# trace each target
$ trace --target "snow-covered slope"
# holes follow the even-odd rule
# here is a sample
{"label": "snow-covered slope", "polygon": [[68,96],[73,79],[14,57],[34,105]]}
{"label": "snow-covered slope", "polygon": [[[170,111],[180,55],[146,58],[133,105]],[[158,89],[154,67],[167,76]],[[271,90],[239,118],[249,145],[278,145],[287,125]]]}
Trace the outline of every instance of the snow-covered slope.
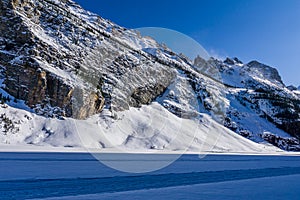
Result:
{"label": "snow-covered slope", "polygon": [[136,31],[128,30],[83,9],[73,1],[41,0],[26,0],[20,1],[0,0],[0,45],[1,91],[2,97],[0,142],[4,144],[19,145],[27,144],[31,145],[76,148],[84,147],[93,151],[98,150],[125,151],[186,152],[275,152],[279,150],[271,144],[286,150],[299,150],[299,95],[291,91],[283,84],[277,70],[255,61],[245,64],[235,58],[222,61],[211,58],[207,61],[198,56],[193,63],[183,55],[178,55],[171,50],[148,37],[143,37]]}
{"label": "snow-covered slope", "polygon": [[[69,118],[63,120],[46,118],[24,110],[14,108],[4,105],[0,108],[2,121],[1,125],[3,133],[0,136],[0,149],[7,151],[22,150],[37,151],[56,151],[48,147],[57,147],[57,151],[72,151],[71,149],[84,151],[97,152],[131,152],[176,153],[180,154],[185,153],[233,153],[260,154],[279,153],[283,151],[271,145],[263,144],[258,144],[240,136],[214,121],[209,115],[203,114],[200,119],[201,123],[197,121],[177,117],[168,111],[158,103],[153,103],[150,105],[132,109],[118,113],[117,120],[115,120],[109,116],[109,112],[103,112],[100,116],[96,115],[86,120],[76,120]],[[13,125],[7,129],[4,128],[5,123]],[[10,144],[11,150],[6,146]]]}
{"label": "snow-covered slope", "polygon": [[230,102],[230,106],[227,110],[225,126],[250,139],[257,142],[265,140],[283,149],[290,150],[299,150],[299,123],[300,101],[299,96],[296,91],[292,91],[284,85],[276,69],[254,61],[247,64],[243,64],[228,58],[225,62],[215,61],[211,61],[219,67],[222,79],[227,88],[227,97]]}

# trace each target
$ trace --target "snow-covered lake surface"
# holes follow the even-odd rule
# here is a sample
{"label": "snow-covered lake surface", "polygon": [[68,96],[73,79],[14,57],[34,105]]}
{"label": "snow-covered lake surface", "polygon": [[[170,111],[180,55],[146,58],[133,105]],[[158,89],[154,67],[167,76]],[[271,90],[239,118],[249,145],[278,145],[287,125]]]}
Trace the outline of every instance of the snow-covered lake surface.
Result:
{"label": "snow-covered lake surface", "polygon": [[[115,199],[256,199],[298,199],[300,194],[299,186],[300,180],[300,156],[232,155],[209,155],[203,158],[198,155],[185,155],[167,167],[155,172],[139,174],[120,172],[105,166],[88,153],[9,153],[0,153],[0,199]],[[168,160],[171,155],[157,155],[157,159],[152,155],[152,162],[160,162],[164,159]],[[115,161],[121,154],[107,154],[107,160]],[[129,158],[126,162],[130,162]]]}

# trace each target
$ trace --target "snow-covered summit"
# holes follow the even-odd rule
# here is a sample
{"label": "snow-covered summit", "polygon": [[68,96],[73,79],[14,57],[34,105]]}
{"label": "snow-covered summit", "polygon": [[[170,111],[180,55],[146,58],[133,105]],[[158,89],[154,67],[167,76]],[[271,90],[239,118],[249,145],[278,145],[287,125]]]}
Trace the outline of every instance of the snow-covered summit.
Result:
{"label": "snow-covered summit", "polygon": [[245,65],[249,68],[245,69],[251,71],[249,72],[255,74],[255,75],[260,77],[260,78],[269,80],[273,81],[278,84],[283,84],[282,80],[277,70],[276,69],[258,62],[259,61],[252,61]]}

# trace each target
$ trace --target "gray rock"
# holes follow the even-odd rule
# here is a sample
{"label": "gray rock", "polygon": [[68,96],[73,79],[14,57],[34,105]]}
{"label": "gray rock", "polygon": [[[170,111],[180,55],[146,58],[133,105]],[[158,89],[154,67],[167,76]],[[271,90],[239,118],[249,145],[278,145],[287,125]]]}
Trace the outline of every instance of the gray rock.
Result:
{"label": "gray rock", "polygon": [[[82,119],[86,118],[101,111],[104,105],[111,103],[118,110],[127,109],[131,106],[139,106],[143,104],[148,104],[165,90],[174,77],[174,73],[168,67],[154,61],[150,58],[142,55],[137,52],[119,39],[126,31],[120,27],[114,28],[112,33],[105,32],[112,24],[95,15],[93,21],[85,21],[79,18],[71,12],[70,6],[79,6],[68,0],[58,3],[48,0],[27,0],[21,1],[1,0],[0,7],[0,37],[3,44],[1,48],[1,65],[6,68],[5,73],[6,78],[4,83],[8,92],[19,99],[25,100],[30,107],[35,108],[39,105],[49,104],[53,107],[59,107],[62,111],[62,115]],[[117,91],[122,84],[122,92],[104,91],[103,85],[98,85],[101,77],[107,86]],[[133,73],[129,71],[141,69],[141,73]],[[149,83],[150,76],[155,78],[154,82]],[[115,80],[123,80],[121,84]]]}

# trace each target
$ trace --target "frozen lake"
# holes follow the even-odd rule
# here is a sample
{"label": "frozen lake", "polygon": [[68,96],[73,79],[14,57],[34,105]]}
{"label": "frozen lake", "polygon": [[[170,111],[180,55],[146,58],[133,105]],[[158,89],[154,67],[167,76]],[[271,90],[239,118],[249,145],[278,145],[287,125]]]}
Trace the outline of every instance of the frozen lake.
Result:
{"label": "frozen lake", "polygon": [[[300,156],[251,156],[229,155],[210,155],[202,158],[197,155],[185,155],[167,167],[151,173],[126,173],[109,168],[95,159],[92,155],[85,153],[0,153],[0,199],[32,199],[39,198],[62,199],[156,199],[246,199],[260,198],[269,199],[279,198],[298,199],[300,194],[299,186],[300,182]],[[138,154],[138,159],[151,156],[151,161],[145,159],[149,164],[171,159],[174,155],[144,155]],[[106,154],[105,161],[120,163],[120,154]],[[122,162],[130,163],[135,162],[131,155],[122,154]]]}

